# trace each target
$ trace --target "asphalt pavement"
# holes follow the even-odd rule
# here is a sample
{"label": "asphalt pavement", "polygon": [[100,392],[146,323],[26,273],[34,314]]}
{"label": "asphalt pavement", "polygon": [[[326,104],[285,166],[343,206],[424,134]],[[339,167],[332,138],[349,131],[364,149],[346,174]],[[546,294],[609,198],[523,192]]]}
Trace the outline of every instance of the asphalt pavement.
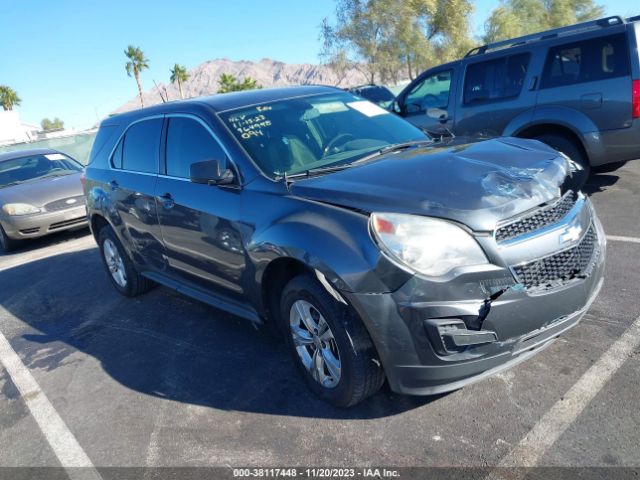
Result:
{"label": "asphalt pavement", "polygon": [[640,350],[638,346],[640,326],[640,160],[618,169],[593,175],[586,186],[609,237],[605,285],[583,322],[538,355],[511,370],[444,396],[408,397],[393,394],[386,388],[362,404],[347,410],[331,408],[306,389],[282,345],[244,320],[159,287],[136,299],[123,298],[112,288],[104,272],[94,240],[86,231],[62,234],[24,244],[18,252],[0,256],[0,408],[0,466],[56,467],[227,466],[433,466],[615,466],[640,467]]}

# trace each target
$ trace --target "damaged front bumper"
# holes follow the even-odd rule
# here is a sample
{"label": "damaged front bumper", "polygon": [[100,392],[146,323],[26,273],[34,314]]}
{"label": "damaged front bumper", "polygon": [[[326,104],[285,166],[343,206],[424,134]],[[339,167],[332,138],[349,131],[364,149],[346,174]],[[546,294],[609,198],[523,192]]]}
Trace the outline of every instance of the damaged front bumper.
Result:
{"label": "damaged front bumper", "polygon": [[[374,341],[391,388],[398,393],[422,395],[436,394],[454,390],[513,366],[545,348],[556,338],[579,322],[596,297],[602,285],[604,275],[606,242],[604,233],[595,215],[584,218],[597,232],[592,262],[584,273],[562,284],[551,285],[547,288],[527,288],[517,280],[514,270],[505,264],[466,269],[440,281],[415,276],[395,292],[378,294],[341,292],[362,318]],[[544,243],[545,235],[535,241]],[[508,248],[526,248],[521,245]]]}

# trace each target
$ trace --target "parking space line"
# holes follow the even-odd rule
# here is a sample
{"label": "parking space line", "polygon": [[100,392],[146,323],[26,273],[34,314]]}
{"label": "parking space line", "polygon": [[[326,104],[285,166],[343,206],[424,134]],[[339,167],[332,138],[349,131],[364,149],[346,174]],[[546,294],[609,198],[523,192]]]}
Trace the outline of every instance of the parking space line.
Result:
{"label": "parking space line", "polygon": [[[54,408],[28,369],[23,363],[4,335],[0,331],[0,362],[8,373],[11,380],[21,394],[22,399],[29,409],[51,448],[71,479],[101,480],[101,476],[97,471],[89,458],[65,423]],[[4,309],[0,308],[0,312],[5,313]]]}
{"label": "parking space line", "polygon": [[621,236],[611,235],[607,235],[607,240],[624,242],[635,243],[640,243],[640,238],[635,237]]}
{"label": "parking space line", "polygon": [[561,399],[556,402],[553,406],[507,455],[500,460],[498,467],[535,467],[543,455],[558,439],[573,422],[640,344],[640,316],[633,323],[623,334],[582,376]]}

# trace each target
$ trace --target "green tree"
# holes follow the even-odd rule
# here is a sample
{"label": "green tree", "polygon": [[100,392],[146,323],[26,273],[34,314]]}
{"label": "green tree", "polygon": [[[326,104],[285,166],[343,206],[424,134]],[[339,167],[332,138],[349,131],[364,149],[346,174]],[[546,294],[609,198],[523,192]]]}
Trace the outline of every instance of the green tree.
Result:
{"label": "green tree", "polygon": [[13,110],[13,107],[20,105],[22,100],[20,98],[17,94],[17,92],[10,87],[5,85],[0,85],[0,103],[4,111],[8,111]]}
{"label": "green tree", "polygon": [[602,6],[595,4],[593,0],[503,0],[501,5],[493,10],[485,25],[485,34],[482,41],[489,43],[577,23],[597,18],[604,16],[604,10]]}
{"label": "green tree", "polygon": [[258,89],[263,88],[256,82],[258,81],[247,76],[240,82],[233,74],[222,73],[218,81],[220,86],[217,93],[225,93],[244,90]]}
{"label": "green tree", "polygon": [[179,88],[180,98],[183,99],[184,97],[183,93],[182,84],[187,81],[190,75],[188,73],[185,67],[181,65],[176,63],[171,71],[170,82],[174,84],[177,83]]}
{"label": "green tree", "polygon": [[141,105],[144,108],[143,94],[140,79],[140,72],[149,67],[148,62],[149,62],[140,48],[129,45],[127,49],[124,52],[129,61],[125,65],[126,72],[129,77],[134,76],[138,88]]}
{"label": "green tree", "polygon": [[433,64],[446,62],[460,56],[473,45],[470,35],[469,19],[473,9],[469,0],[337,0],[335,25],[324,19],[321,28],[321,38],[323,42],[321,57],[342,78],[341,72],[350,67],[359,69],[371,83],[399,81],[399,75],[414,78],[416,74]]}
{"label": "green tree", "polygon": [[64,129],[64,122],[56,116],[52,121],[48,118],[44,118],[41,122],[41,127],[44,132],[56,131]]}

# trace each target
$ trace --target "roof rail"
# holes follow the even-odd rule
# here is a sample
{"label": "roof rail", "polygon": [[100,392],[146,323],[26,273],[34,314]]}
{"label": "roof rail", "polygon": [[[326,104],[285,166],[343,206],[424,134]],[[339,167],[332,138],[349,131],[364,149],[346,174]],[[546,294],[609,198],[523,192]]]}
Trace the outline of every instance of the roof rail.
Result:
{"label": "roof rail", "polygon": [[[624,24],[625,20],[619,16],[611,16],[600,19],[589,21],[536,33],[515,38],[488,44],[471,49],[465,56],[466,57],[477,55],[504,48],[509,48],[515,46],[533,42],[545,40],[582,32]],[[640,17],[632,17],[635,19],[640,19]]]}

